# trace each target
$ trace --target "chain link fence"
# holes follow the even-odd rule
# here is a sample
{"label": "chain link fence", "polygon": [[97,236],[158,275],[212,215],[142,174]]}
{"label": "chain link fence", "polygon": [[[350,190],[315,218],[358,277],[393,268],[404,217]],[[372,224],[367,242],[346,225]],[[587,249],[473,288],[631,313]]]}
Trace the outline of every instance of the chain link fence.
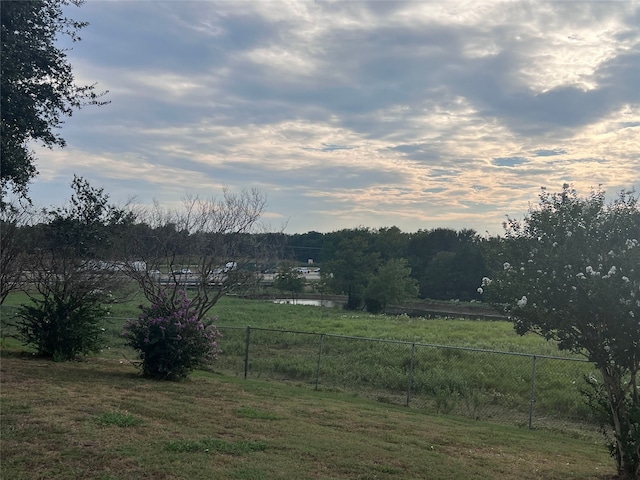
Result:
{"label": "chain link fence", "polygon": [[[582,392],[586,387],[585,376],[600,379],[600,375],[588,361],[581,359],[495,351],[478,349],[327,334],[248,327],[217,326],[222,335],[218,342],[221,352],[211,369],[219,372],[246,378],[275,380],[307,385],[312,389],[336,392],[437,413],[460,415],[476,419],[533,427],[592,430],[598,426]],[[106,318],[103,324],[109,346],[102,353],[108,357],[135,359],[134,351],[127,351],[121,336],[125,318]],[[14,312],[2,307],[0,322],[3,337],[15,333],[8,321]]]}
{"label": "chain link fence", "polygon": [[219,326],[222,337],[219,342],[222,352],[214,366],[215,370],[249,378],[269,379],[306,384],[317,390],[332,391],[439,413],[461,415],[477,419],[535,427],[595,429],[596,423],[581,391],[586,387],[585,376],[599,377],[598,373],[588,361],[581,359],[505,352],[468,348],[356,337],[247,327],[243,328]]}

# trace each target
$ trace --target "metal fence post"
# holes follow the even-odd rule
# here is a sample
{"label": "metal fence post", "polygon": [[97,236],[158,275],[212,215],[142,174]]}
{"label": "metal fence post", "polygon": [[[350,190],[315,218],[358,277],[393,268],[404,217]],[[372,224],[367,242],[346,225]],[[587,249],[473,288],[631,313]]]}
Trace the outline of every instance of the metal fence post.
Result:
{"label": "metal fence post", "polygon": [[245,347],[244,370],[244,379],[246,379],[248,374],[249,356],[250,335],[251,331],[251,327],[247,326],[246,336]]}
{"label": "metal fence post", "polygon": [[537,357],[534,355],[532,358],[532,368],[531,391],[530,400],[529,417],[529,421],[528,428],[532,430],[532,421],[533,413],[535,398],[535,387],[536,367],[536,363]]}
{"label": "metal fence post", "polygon": [[410,400],[412,385],[412,381],[414,368],[415,348],[415,343],[413,343],[412,346],[408,377],[407,395],[406,400],[406,405],[408,408],[410,404]]}
{"label": "metal fence post", "polygon": [[323,341],[325,334],[321,334],[320,337],[320,342],[318,355],[317,364],[316,375],[315,386],[315,390],[318,390],[319,377],[320,373],[321,360],[323,349]]}

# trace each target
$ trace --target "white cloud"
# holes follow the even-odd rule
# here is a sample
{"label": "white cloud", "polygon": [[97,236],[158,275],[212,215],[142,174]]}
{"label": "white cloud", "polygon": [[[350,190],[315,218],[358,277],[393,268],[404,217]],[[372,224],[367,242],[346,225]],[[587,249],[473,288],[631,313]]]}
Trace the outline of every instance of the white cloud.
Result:
{"label": "white cloud", "polygon": [[640,185],[640,148],[637,141],[640,124],[639,62],[640,34],[637,30],[638,2],[377,2],[320,2],[90,2],[72,15],[91,22],[79,47],[69,54],[79,81],[110,89],[111,106],[77,112],[61,132],[70,146],[62,151],[39,150],[41,176],[32,189],[39,195],[74,172],[96,179],[108,190],[123,194],[126,187],[145,200],[173,201],[188,191],[208,195],[228,185],[236,189],[258,185],[270,198],[269,218],[288,218],[291,231],[326,230],[359,226],[399,226],[406,231],[443,226],[498,231],[506,213],[518,217],[537,196],[540,185],[555,189],[570,181],[584,193],[601,183],[611,192]]}

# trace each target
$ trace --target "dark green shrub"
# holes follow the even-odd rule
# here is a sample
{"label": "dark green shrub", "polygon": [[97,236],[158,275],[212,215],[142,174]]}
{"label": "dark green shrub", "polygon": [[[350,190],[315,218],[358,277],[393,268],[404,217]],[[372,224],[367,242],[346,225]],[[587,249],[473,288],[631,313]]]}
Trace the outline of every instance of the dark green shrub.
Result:
{"label": "dark green shrub", "polygon": [[26,345],[35,347],[39,355],[52,358],[55,362],[75,359],[79,356],[98,352],[103,345],[101,320],[107,313],[93,296],[85,296],[78,298],[72,295],[57,294],[49,296],[43,300],[37,299],[32,299],[32,305],[24,305],[20,307],[18,315],[19,321],[17,326],[19,339]]}

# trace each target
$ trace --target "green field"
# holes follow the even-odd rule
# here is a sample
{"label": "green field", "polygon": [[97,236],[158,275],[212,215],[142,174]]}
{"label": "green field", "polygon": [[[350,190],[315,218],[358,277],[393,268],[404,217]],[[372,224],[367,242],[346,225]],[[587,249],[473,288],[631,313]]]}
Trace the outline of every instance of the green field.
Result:
{"label": "green field", "polygon": [[[362,312],[351,312],[340,309],[299,305],[277,304],[268,301],[250,300],[233,297],[222,297],[211,313],[217,317],[216,324],[222,327],[251,327],[322,333],[434,344],[546,355],[566,355],[556,349],[555,345],[533,334],[522,336],[516,335],[510,322],[454,319],[431,319],[418,317],[373,315]],[[106,321],[107,325],[112,324],[118,328],[125,318],[135,318],[139,312],[138,305],[146,301],[142,298],[133,298],[125,303],[116,303],[108,305],[111,321]],[[8,312],[11,307],[29,301],[23,294],[12,294],[5,303],[4,310]]]}

